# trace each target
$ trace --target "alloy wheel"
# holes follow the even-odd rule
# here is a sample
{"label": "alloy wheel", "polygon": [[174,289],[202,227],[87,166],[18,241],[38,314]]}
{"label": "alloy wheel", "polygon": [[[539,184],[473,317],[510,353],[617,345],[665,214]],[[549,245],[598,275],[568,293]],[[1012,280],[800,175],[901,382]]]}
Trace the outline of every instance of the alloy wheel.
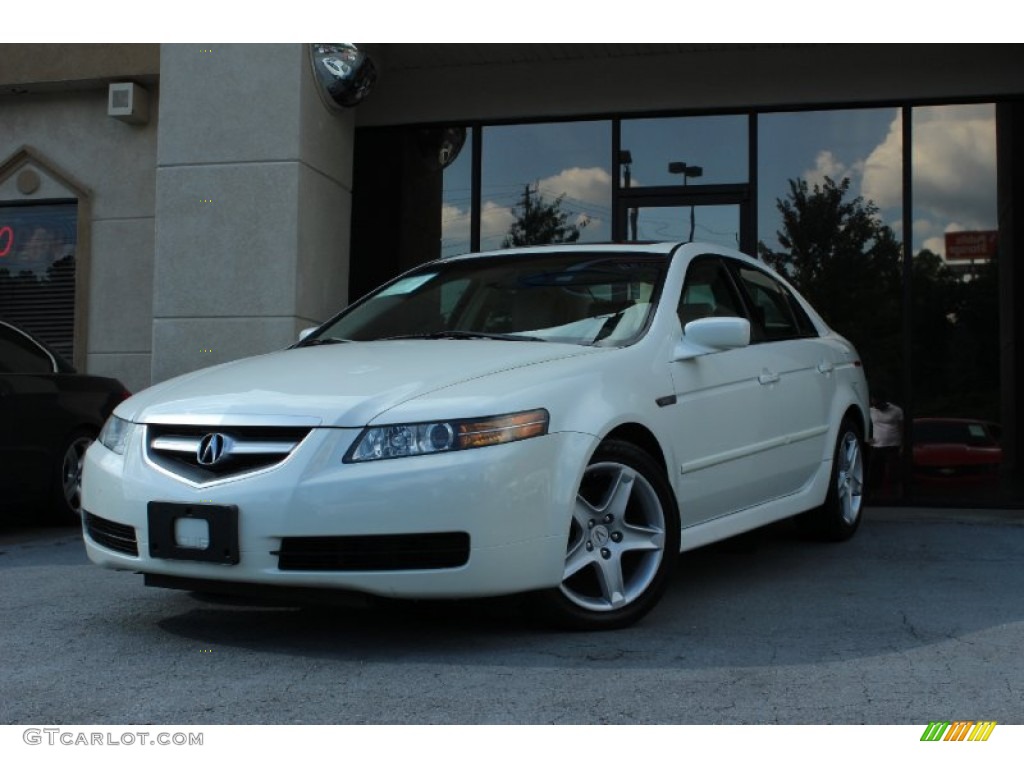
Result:
{"label": "alloy wheel", "polygon": [[837,457],[838,463],[836,478],[836,489],[842,520],[848,524],[853,524],[860,514],[863,496],[864,478],[863,456],[856,433],[848,430],[842,439]]}
{"label": "alloy wheel", "polygon": [[600,462],[587,467],[574,507],[561,592],[573,603],[589,611],[612,611],[630,604],[645,594],[655,580],[665,554],[666,532],[665,510],[654,487],[640,472],[630,466],[616,462]]}
{"label": "alloy wheel", "polygon": [[92,439],[84,436],[75,438],[68,446],[64,454],[61,473],[64,499],[69,510],[77,515],[81,515],[81,486],[82,470],[86,451],[92,443]]}

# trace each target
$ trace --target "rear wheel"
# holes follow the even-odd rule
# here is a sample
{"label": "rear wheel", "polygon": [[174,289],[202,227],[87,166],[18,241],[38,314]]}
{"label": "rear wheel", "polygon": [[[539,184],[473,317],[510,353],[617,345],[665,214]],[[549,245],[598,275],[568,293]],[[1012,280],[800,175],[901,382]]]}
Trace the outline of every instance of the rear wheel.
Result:
{"label": "rear wheel", "polygon": [[844,541],[853,536],[860,524],[864,489],[864,453],[861,432],[853,418],[846,418],[841,424],[834,455],[829,490],[823,505],[800,516],[797,521],[803,531],[814,538],[826,541]]}
{"label": "rear wheel", "polygon": [[629,443],[610,439],[600,446],[587,466],[578,491],[570,524],[562,584],[537,595],[537,606],[547,619],[561,626],[576,629],[612,629],[626,626],[638,620],[656,604],[667,585],[679,552],[679,519],[676,505],[662,469],[649,455]]}

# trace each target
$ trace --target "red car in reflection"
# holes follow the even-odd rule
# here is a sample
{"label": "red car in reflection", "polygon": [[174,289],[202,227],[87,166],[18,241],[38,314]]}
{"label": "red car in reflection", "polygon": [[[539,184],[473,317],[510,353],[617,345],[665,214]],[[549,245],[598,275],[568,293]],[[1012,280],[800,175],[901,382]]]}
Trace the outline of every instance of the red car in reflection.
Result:
{"label": "red car in reflection", "polygon": [[913,468],[915,480],[920,482],[943,483],[968,483],[993,481],[997,479],[1002,459],[1002,450],[999,443],[1000,433],[998,425],[981,420],[953,418],[920,418],[913,421]]}

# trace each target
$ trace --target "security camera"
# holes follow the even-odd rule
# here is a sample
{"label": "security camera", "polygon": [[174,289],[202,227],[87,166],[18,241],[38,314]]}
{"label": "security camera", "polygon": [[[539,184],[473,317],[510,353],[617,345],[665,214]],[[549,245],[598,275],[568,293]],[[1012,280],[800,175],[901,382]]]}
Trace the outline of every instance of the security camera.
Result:
{"label": "security camera", "polygon": [[375,66],[369,56],[357,48],[354,44],[340,43],[322,43],[309,45],[310,55],[314,77],[323,102],[333,111],[354,107],[364,100],[374,85],[377,75]]}
{"label": "security camera", "polygon": [[466,140],[466,129],[462,127],[432,127],[419,130],[417,139],[422,160],[430,171],[437,171],[442,170],[452,164],[458,156]]}

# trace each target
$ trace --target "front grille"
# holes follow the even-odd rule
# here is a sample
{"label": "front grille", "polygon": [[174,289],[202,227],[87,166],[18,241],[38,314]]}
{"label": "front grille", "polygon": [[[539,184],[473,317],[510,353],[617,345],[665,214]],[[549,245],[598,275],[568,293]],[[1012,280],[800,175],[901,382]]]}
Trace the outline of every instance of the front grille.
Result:
{"label": "front grille", "polygon": [[[198,484],[209,483],[220,479],[249,473],[272,467],[284,461],[311,431],[311,427],[243,426],[202,426],[151,424],[147,426],[146,449],[149,460],[166,471]],[[204,438],[211,435],[218,435],[222,454],[215,463],[199,461]]]}
{"label": "front grille", "polygon": [[443,533],[320,537],[284,537],[279,553],[279,569],[286,571],[380,571],[433,570],[459,567],[468,563],[470,538],[464,531]]}
{"label": "front grille", "polygon": [[87,512],[84,513],[85,520],[84,527],[87,534],[95,543],[106,548],[133,556],[138,556],[138,550],[136,532],[134,527],[107,520]]}

